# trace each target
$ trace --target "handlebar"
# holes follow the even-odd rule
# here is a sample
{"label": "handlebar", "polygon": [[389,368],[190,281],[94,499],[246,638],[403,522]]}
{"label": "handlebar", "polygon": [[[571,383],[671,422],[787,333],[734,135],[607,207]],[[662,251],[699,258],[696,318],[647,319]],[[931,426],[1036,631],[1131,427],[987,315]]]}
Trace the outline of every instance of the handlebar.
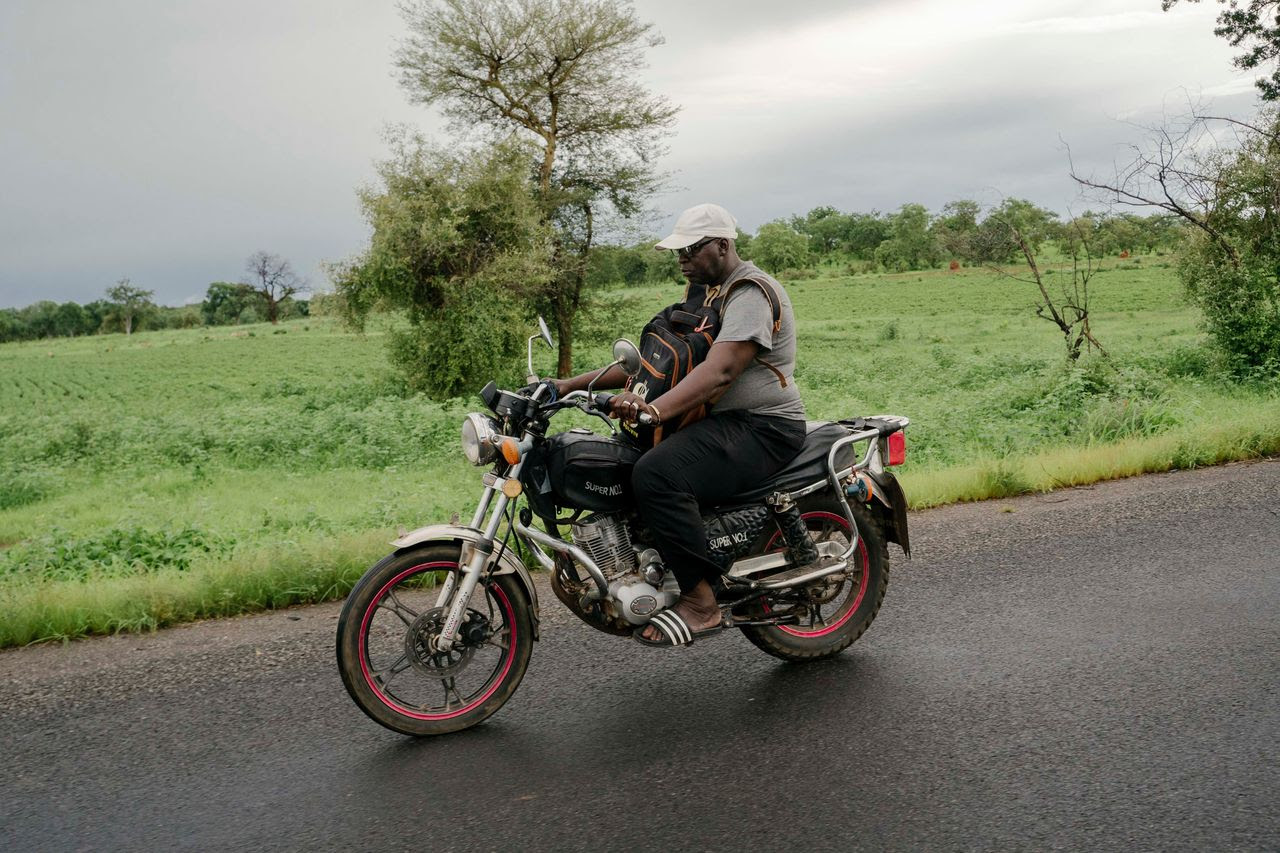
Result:
{"label": "handlebar", "polygon": [[[594,397],[593,401],[596,407],[604,411],[609,411],[612,400],[618,395],[607,392],[598,392]],[[647,413],[640,413],[637,418],[637,422],[643,425],[655,425],[655,420]]]}

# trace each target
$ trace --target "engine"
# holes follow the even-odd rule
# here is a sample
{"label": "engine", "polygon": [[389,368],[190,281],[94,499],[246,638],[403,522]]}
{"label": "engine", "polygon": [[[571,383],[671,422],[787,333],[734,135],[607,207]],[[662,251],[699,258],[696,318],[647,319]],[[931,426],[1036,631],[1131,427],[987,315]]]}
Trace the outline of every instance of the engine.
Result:
{"label": "engine", "polygon": [[664,570],[659,556],[653,548],[639,552],[633,545],[626,525],[617,515],[597,514],[571,526],[571,538],[600,568],[608,580],[609,600],[602,603],[609,617],[633,625],[642,625],[659,609],[672,606],[679,597],[679,588],[675,578]]}
{"label": "engine", "polygon": [[582,522],[571,525],[571,535],[574,542],[583,549],[608,577],[621,572],[634,571],[637,567],[637,555],[631,544],[629,533],[624,523],[614,515],[591,515]]}

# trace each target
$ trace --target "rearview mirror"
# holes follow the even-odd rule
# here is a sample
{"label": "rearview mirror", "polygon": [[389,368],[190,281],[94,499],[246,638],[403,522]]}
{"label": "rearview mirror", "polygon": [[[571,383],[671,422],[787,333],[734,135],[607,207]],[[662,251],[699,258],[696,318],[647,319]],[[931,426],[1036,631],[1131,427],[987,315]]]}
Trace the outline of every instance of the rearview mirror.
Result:
{"label": "rearview mirror", "polygon": [[641,355],[635,344],[623,337],[614,342],[612,352],[616,363],[622,366],[627,375],[636,376],[641,370]]}
{"label": "rearview mirror", "polygon": [[546,343],[549,348],[553,348],[553,343],[549,329],[543,317],[540,314],[537,319],[539,328],[539,333],[529,337],[527,347],[527,367],[526,382],[530,384],[536,382],[538,378],[533,366],[532,349],[534,340],[540,338]]}

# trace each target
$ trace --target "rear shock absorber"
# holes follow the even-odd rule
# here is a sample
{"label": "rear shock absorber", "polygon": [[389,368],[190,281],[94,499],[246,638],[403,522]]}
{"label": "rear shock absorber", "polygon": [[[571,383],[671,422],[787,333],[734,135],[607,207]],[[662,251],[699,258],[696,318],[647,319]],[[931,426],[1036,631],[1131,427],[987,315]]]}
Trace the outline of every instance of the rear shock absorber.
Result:
{"label": "rear shock absorber", "polygon": [[799,509],[788,493],[776,492],[765,498],[770,508],[787,544],[788,559],[794,566],[803,566],[818,560],[818,550],[801,516]]}

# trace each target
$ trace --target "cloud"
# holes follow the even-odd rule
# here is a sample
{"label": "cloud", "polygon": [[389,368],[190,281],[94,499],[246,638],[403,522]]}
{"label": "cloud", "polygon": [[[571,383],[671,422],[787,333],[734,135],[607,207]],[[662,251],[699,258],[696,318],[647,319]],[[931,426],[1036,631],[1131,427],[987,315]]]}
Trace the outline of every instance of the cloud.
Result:
{"label": "cloud", "polygon": [[[362,0],[196,0],[64,5],[31,0],[5,0],[0,15],[0,305],[26,304],[40,298],[90,300],[124,274],[169,302],[181,301],[216,280],[238,278],[246,255],[260,247],[283,255],[322,286],[321,263],[358,252],[367,238],[354,190],[373,179],[373,162],[387,154],[380,129],[394,121],[441,133],[432,113],[408,104],[394,77],[390,54],[403,29],[393,3]],[[1232,48],[1212,34],[1216,4],[1180,4],[1167,14],[1152,10],[1155,0],[1048,0],[960,4],[949,0],[811,0],[786,4],[768,0],[636,0],[637,13],[667,37],[636,75],[682,108],[663,168],[675,171],[676,189],[655,201],[666,212],[706,199],[723,199],[750,226],[826,203],[853,209],[892,209],[909,200],[933,206],[992,188],[1056,207],[1070,195],[1058,136],[1066,136],[1079,156],[1107,158],[1110,144],[1134,138],[1136,129],[1113,118],[1159,116],[1165,99],[1181,87],[1247,110],[1252,80],[1229,79]]]}
{"label": "cloud", "polygon": [[1032,34],[1067,35],[1082,35],[1144,29],[1166,23],[1161,12],[1130,11],[1122,13],[1104,15],[1056,17],[1004,24],[997,29],[999,33],[1009,35]]}

